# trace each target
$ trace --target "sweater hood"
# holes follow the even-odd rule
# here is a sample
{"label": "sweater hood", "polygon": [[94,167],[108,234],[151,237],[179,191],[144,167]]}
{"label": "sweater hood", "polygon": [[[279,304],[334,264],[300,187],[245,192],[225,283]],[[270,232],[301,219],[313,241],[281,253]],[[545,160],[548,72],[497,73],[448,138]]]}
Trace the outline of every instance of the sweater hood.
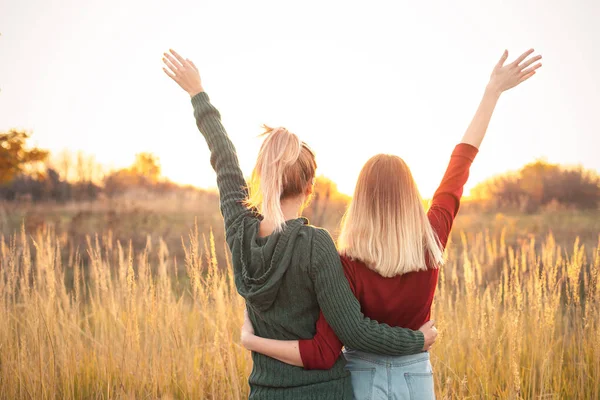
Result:
{"label": "sweater hood", "polygon": [[266,237],[258,237],[260,219],[245,219],[238,228],[233,239],[232,247],[241,251],[232,253],[238,259],[233,259],[232,262],[241,264],[240,272],[235,275],[236,285],[239,293],[252,308],[262,311],[269,309],[275,300],[281,285],[282,279],[292,262],[293,249],[301,236],[301,228],[309,223],[305,217],[287,221],[283,231],[278,233],[274,233]]}

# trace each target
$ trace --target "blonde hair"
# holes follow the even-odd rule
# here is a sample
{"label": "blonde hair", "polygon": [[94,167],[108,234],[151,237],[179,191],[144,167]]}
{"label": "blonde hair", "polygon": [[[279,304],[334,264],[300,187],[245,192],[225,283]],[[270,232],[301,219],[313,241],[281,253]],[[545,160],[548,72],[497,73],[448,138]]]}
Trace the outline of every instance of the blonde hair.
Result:
{"label": "blonde hair", "polygon": [[409,168],[401,158],[391,155],[379,154],[367,161],[360,173],[351,203],[343,219],[339,245],[340,251],[349,257],[360,260],[383,277],[391,277],[428,268],[427,261],[437,267],[443,263],[443,252],[440,242],[429,221],[423,206],[422,200]]}
{"label": "blonde hair", "polygon": [[317,167],[314,152],[294,134],[282,127],[272,128],[264,125],[265,132],[263,134],[265,138],[260,149],[256,164],[253,171],[249,187],[250,195],[248,202],[253,207],[260,208],[265,220],[273,223],[275,232],[280,232],[286,223],[281,207],[281,200],[301,195],[305,192],[309,184],[313,182]]}

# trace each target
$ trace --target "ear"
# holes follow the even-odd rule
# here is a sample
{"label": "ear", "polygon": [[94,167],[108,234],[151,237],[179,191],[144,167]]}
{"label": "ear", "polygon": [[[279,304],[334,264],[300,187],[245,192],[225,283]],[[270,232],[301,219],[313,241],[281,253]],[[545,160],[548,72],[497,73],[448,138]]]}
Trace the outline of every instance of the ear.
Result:
{"label": "ear", "polygon": [[307,186],[305,190],[305,195],[307,198],[311,196],[313,194],[314,190],[315,182],[315,178],[312,179],[312,180]]}

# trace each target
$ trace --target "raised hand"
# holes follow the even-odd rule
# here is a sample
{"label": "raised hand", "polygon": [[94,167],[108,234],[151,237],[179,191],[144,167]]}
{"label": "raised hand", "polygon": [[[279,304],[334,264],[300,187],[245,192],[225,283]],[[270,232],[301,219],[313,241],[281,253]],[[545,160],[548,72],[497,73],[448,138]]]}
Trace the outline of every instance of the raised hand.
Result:
{"label": "raised hand", "polygon": [[198,69],[191,60],[185,59],[175,51],[171,49],[170,53],[164,53],[163,61],[167,68],[163,67],[164,72],[177,83],[184,90],[192,97],[199,93],[204,91]]}
{"label": "raised hand", "polygon": [[534,50],[530,49],[523,54],[510,64],[504,65],[508,57],[508,52],[506,49],[492,72],[488,86],[488,89],[496,92],[499,94],[518,85],[533,76],[538,68],[542,66],[541,62],[537,62],[543,58],[539,55],[529,58],[528,57],[533,54]]}

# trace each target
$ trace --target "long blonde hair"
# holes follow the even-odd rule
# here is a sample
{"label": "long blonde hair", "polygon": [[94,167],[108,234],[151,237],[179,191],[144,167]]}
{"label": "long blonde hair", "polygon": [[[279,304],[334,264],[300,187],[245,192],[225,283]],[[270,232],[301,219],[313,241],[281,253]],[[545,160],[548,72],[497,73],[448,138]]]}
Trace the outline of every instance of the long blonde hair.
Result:
{"label": "long blonde hair", "polygon": [[422,200],[409,168],[401,158],[393,155],[379,154],[367,161],[360,173],[352,200],[342,222],[342,228],[339,240],[339,247],[342,254],[361,261],[384,277],[391,277],[428,268],[427,260],[436,268],[443,263],[443,251],[439,240],[428,219],[423,206]]}
{"label": "long blonde hair", "polygon": [[265,219],[273,224],[275,232],[280,232],[286,223],[281,207],[281,200],[301,195],[305,192],[307,188],[314,180],[317,167],[314,152],[294,134],[282,127],[272,128],[264,125],[265,132],[263,134],[265,138],[261,146],[255,167],[253,171],[249,187],[250,195],[248,201],[249,205],[260,209]]}

